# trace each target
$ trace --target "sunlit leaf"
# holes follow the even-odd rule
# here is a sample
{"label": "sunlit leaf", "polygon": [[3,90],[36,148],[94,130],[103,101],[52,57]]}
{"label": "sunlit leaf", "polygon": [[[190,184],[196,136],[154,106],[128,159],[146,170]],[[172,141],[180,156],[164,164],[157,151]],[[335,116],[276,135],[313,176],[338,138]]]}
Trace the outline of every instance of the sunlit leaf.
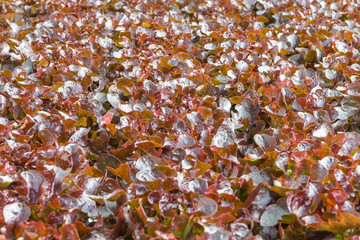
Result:
{"label": "sunlit leaf", "polygon": [[210,164],[199,161],[197,161],[197,166],[199,169],[198,173],[197,171],[197,176],[199,176],[203,175],[206,171],[212,167],[212,165],[210,165]]}
{"label": "sunlit leaf", "polygon": [[108,170],[117,176],[123,179],[127,182],[129,183],[131,182],[130,175],[130,168],[128,164],[120,164],[118,168],[115,169],[111,167],[107,167]]}
{"label": "sunlit leaf", "polygon": [[54,144],[55,141],[54,138],[53,134],[48,130],[46,129],[39,131],[38,135],[41,140],[43,145],[45,145],[45,146]]}
{"label": "sunlit leaf", "polygon": [[102,118],[101,121],[101,125],[107,124],[111,124],[112,118],[113,120],[114,113],[110,112],[106,113]]}
{"label": "sunlit leaf", "polygon": [[349,229],[353,229],[358,228],[360,227],[360,220],[359,216],[356,216],[350,213],[344,212],[340,212],[342,213],[337,214],[336,219],[330,219],[324,220],[317,214],[307,216],[303,218],[304,221],[307,226],[327,231],[341,234],[345,232]]}
{"label": "sunlit leaf", "polygon": [[279,199],[276,204],[270,205],[267,207],[261,216],[260,220],[260,224],[263,226],[274,226],[279,222],[277,221],[281,220],[284,215],[288,215],[292,214],[288,211],[285,200],[283,199]]}
{"label": "sunlit leaf", "polygon": [[98,169],[94,167],[91,167],[87,165],[83,171],[83,173],[90,177],[99,178],[103,176],[104,174],[103,172]]}
{"label": "sunlit leaf", "polygon": [[66,240],[74,239],[75,240],[80,240],[80,238],[76,228],[74,224],[68,224],[61,227],[60,228],[61,235],[61,239]]}

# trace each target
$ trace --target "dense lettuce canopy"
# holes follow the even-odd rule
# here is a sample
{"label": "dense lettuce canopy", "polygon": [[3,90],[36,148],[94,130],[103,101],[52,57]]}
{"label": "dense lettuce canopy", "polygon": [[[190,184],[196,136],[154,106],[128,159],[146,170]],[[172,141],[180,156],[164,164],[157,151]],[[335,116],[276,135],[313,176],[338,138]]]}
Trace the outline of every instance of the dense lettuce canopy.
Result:
{"label": "dense lettuce canopy", "polygon": [[105,0],[0,0],[0,239],[240,239],[315,239],[356,237],[360,232],[359,194],[360,184],[360,22],[359,3],[354,0],[243,0],[137,0],[127,1]]}

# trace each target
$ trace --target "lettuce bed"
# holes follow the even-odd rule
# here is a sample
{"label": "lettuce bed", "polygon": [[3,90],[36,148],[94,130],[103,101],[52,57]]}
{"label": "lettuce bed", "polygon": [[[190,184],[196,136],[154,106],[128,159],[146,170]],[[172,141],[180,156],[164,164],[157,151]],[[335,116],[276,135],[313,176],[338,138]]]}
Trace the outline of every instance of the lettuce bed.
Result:
{"label": "lettuce bed", "polygon": [[302,0],[295,1],[237,0],[166,0],[120,1],[21,0],[0,2],[0,239],[241,239],[335,239],[355,238],[360,232],[359,194],[360,184],[360,131],[359,127],[360,117],[360,14],[358,1]]}

